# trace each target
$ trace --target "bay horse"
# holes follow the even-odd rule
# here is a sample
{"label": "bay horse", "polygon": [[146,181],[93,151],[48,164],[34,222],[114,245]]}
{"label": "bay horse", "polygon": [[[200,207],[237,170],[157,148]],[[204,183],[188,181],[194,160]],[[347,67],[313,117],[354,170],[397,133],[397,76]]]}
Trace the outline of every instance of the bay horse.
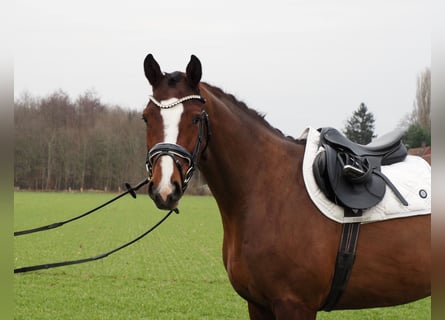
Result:
{"label": "bay horse", "polygon": [[[144,72],[152,88],[152,95],[142,115],[146,123],[147,167],[149,174],[148,194],[159,208],[169,210],[177,207],[196,166],[202,172],[216,201],[221,215],[224,232],[222,250],[223,262],[234,290],[247,301],[250,319],[315,319],[318,311],[322,309],[331,288],[342,225],[327,218],[320,212],[308,196],[302,176],[302,164],[305,151],[305,140],[287,137],[267,123],[261,115],[221,89],[201,81],[202,69],[199,59],[192,55],[185,72],[164,73],[150,53],[144,60]],[[371,223],[362,225],[354,263],[347,286],[334,309],[356,309],[389,306],[407,303],[430,295],[431,244],[430,239],[430,214],[421,216]]]}

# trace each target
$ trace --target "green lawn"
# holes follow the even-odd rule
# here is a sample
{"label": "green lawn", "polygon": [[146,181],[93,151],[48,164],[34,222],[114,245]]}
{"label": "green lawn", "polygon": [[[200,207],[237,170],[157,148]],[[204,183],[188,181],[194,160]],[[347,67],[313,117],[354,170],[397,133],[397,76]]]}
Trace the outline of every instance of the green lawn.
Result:
{"label": "green lawn", "polygon": [[[248,319],[246,303],[236,294],[230,285],[221,259],[222,224],[216,205],[212,197],[188,197],[182,200],[179,215],[173,215],[155,231],[139,242],[105,259],[85,264],[14,275],[15,319],[223,319]],[[135,200],[128,196],[90,216],[57,229],[35,234],[16,237],[14,241],[15,257],[14,266],[19,267],[43,263],[85,258],[105,252],[122,244],[142,233],[161,218],[164,213],[155,209],[150,199],[142,194]],[[43,193],[17,192],[14,199],[15,207],[15,230],[30,228],[70,218],[110,199],[114,195],[89,193]],[[430,298],[410,304],[392,308],[320,313],[318,319],[430,319]]]}

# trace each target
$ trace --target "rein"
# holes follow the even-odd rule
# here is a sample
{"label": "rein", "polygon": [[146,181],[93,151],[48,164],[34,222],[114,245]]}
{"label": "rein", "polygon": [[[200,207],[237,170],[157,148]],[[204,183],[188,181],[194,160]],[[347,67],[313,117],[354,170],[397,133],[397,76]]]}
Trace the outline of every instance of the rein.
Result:
{"label": "rein", "polygon": [[[23,267],[14,269],[14,273],[21,273],[64,266],[85,263],[102,259],[110,255],[127,247],[143,238],[154,230],[166,220],[170,216],[172,212],[179,213],[179,209],[172,209],[164,217],[142,234],[130,241],[112,250],[89,258],[45,264]],[[144,185],[148,183],[150,179],[145,179],[134,187],[127,183],[125,183],[127,190],[119,195],[101,205],[78,216],[67,220],[36,228],[14,232],[14,236],[16,236],[38,232],[44,231],[56,228],[73,221],[77,220],[90,214],[104,207],[129,193],[135,200],[136,196],[136,191]]]}
{"label": "rein", "polygon": [[59,222],[54,223],[36,228],[19,231],[14,232],[14,236],[18,236],[32,233],[44,231],[57,228],[63,225],[74,221],[89,215],[94,212],[108,205],[124,196],[129,193],[134,198],[136,198],[136,191],[144,185],[150,181],[148,179],[144,179],[138,184],[134,187],[127,183],[125,183],[127,190],[115,197],[99,206],[84,213],[75,217]]}

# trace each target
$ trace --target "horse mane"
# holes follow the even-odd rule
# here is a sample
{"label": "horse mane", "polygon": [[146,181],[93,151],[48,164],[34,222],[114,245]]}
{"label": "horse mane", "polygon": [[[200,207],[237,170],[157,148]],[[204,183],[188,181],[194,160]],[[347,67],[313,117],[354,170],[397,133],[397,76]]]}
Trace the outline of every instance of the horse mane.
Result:
{"label": "horse mane", "polygon": [[221,88],[211,85],[205,82],[201,82],[214,94],[219,98],[223,97],[229,100],[232,104],[236,106],[245,113],[256,120],[264,126],[276,134],[285,139],[292,142],[299,144],[305,144],[307,139],[296,139],[291,136],[287,136],[280,130],[272,126],[265,118],[265,114],[261,113],[254,109],[248,107],[244,102],[239,100],[232,94],[224,92]]}

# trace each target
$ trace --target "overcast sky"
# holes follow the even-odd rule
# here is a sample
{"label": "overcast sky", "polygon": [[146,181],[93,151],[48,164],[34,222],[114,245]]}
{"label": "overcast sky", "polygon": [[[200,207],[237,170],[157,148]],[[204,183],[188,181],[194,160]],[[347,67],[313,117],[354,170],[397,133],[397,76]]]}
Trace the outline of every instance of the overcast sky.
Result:
{"label": "overcast sky", "polygon": [[191,54],[197,55],[203,66],[203,80],[219,87],[247,103],[250,107],[266,114],[266,118],[272,125],[293,136],[298,136],[306,126],[330,126],[343,129],[347,120],[363,101],[375,116],[376,134],[381,135],[395,128],[406,115],[412,111],[416,88],[416,78],[431,62],[431,2],[422,0],[370,1],[347,0],[299,1],[294,0],[256,1],[231,0],[105,1],[16,0],[14,71],[15,98],[25,91],[41,97],[60,89],[66,91],[73,99],[87,90],[94,89],[104,102],[142,111],[152,90],[143,74],[142,61],[148,53],[153,53],[162,70],[168,72],[185,70]]}

